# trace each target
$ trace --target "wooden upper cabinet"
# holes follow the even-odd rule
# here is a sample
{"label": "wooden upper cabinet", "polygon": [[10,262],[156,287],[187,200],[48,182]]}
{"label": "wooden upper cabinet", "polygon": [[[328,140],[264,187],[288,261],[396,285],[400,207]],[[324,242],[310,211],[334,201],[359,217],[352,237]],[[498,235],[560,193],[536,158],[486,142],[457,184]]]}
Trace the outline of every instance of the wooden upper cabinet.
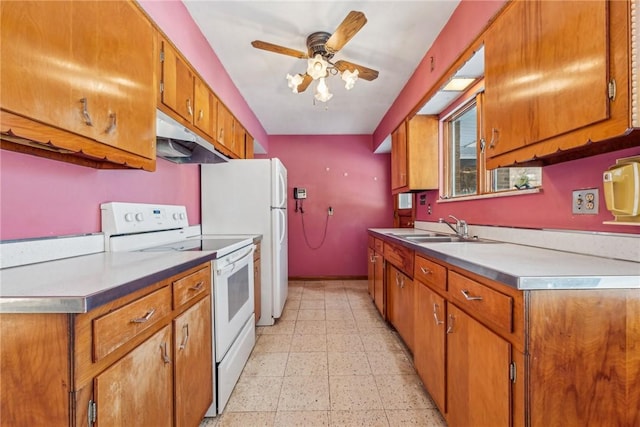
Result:
{"label": "wooden upper cabinet", "polygon": [[234,123],[234,135],[232,148],[232,152],[236,154],[240,158],[245,158],[246,149],[245,147],[246,131],[239,121],[235,120]]}
{"label": "wooden upper cabinet", "polygon": [[160,56],[162,65],[161,94],[161,102],[182,118],[189,123],[193,123],[194,111],[194,74],[187,63],[168,41],[162,39],[161,44],[161,52]]}
{"label": "wooden upper cabinet", "polygon": [[246,159],[250,159],[254,158],[254,138],[247,132],[245,135],[245,157]]}
{"label": "wooden upper cabinet", "polygon": [[222,102],[219,102],[217,112],[217,131],[216,140],[228,149],[232,148],[234,140],[234,118],[232,114]]}
{"label": "wooden upper cabinet", "polygon": [[203,132],[212,138],[215,138],[215,131],[217,115],[217,101],[214,95],[200,78],[196,77],[194,87],[195,95],[193,124]]}
{"label": "wooden upper cabinet", "polygon": [[485,34],[485,81],[484,138],[487,144],[487,166],[491,168],[529,161],[620,135],[634,125],[630,117],[629,75],[631,71],[629,48],[629,2],[590,1],[586,2],[560,2],[516,0],[510,3],[497,18]]}
{"label": "wooden upper cabinet", "polygon": [[402,123],[392,134],[391,169],[392,190],[394,194],[402,192],[432,189],[438,189],[438,120],[437,116],[417,115]]}
{"label": "wooden upper cabinet", "polygon": [[[154,55],[155,37],[152,25],[133,2],[45,2],[2,2],[1,9],[3,47],[1,51],[1,93],[3,147],[95,167],[137,167],[151,170],[155,169],[155,146]],[[17,145],[21,140],[8,138],[9,134],[42,144],[54,151],[40,152],[31,148],[22,151]],[[106,166],[106,162],[120,164]],[[105,22],[104,16],[113,17]]]}
{"label": "wooden upper cabinet", "polygon": [[[52,125],[58,125],[63,128],[70,126],[74,119],[81,119],[81,107],[80,100],[72,101],[71,90],[74,75],[69,76],[69,71],[64,66],[71,57],[72,25],[59,25],[54,29],[45,22],[71,23],[73,14],[71,2],[32,1],[34,2],[4,2],[0,4],[2,45],[0,66],[1,102],[2,109]],[[79,73],[79,69],[71,72]]]}

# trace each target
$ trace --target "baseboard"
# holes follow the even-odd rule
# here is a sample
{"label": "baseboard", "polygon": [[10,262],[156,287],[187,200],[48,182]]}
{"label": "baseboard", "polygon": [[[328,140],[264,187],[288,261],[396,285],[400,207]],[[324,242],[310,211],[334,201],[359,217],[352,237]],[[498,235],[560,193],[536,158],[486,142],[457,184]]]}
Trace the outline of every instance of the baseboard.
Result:
{"label": "baseboard", "polygon": [[318,281],[341,280],[367,280],[367,276],[310,276],[306,277],[298,276],[289,276],[288,279],[290,281]]}

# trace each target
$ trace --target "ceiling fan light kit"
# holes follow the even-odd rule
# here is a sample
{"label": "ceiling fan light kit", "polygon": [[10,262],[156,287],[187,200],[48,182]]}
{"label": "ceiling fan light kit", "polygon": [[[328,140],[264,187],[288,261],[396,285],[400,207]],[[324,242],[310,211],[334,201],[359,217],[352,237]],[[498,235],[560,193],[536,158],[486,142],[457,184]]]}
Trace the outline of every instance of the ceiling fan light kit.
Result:
{"label": "ceiling fan light kit", "polygon": [[367,21],[363,12],[351,11],[332,35],[326,32],[313,32],[307,38],[307,47],[308,53],[257,40],[252,42],[252,46],[256,48],[307,60],[307,69],[305,74],[286,75],[288,86],[294,94],[304,92],[312,81],[317,80],[315,99],[322,102],[328,102],[334,95],[330,93],[325,79],[331,75],[340,74],[347,90],[352,89],[359,78],[371,81],[378,77],[378,71],[346,61],[338,61],[334,64],[331,59],[364,25]]}

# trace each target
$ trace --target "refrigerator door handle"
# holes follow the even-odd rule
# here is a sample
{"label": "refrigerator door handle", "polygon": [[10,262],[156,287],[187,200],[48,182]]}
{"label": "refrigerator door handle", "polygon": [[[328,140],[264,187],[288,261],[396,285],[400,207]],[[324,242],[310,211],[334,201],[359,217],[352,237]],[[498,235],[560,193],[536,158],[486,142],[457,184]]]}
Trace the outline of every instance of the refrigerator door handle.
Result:
{"label": "refrigerator door handle", "polygon": [[281,245],[284,241],[286,236],[286,217],[285,210],[280,210],[279,213],[279,219],[280,219],[282,223],[280,228],[280,232],[279,241]]}
{"label": "refrigerator door handle", "polygon": [[284,174],[279,173],[278,175],[277,173],[278,184],[277,184],[280,188],[278,192],[276,193],[279,199],[277,200],[276,201],[278,207],[286,207],[285,202],[286,204],[286,191],[287,191],[285,179],[283,175]]}

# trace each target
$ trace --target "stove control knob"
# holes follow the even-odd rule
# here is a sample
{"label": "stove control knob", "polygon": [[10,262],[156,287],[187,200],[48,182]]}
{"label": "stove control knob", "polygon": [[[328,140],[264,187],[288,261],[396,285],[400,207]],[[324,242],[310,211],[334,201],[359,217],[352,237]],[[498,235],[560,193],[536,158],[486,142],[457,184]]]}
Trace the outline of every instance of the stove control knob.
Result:
{"label": "stove control knob", "polygon": [[180,214],[176,212],[176,213],[173,214],[173,218],[174,220],[178,220],[180,218]]}
{"label": "stove control knob", "polygon": [[181,220],[184,220],[186,217],[185,213],[180,213],[179,216]]}
{"label": "stove control knob", "polygon": [[133,214],[129,212],[124,215],[124,218],[126,222],[131,222],[135,219],[134,218]]}
{"label": "stove control knob", "polygon": [[136,221],[141,222],[142,222],[144,218],[142,213],[136,213],[135,216]]}

